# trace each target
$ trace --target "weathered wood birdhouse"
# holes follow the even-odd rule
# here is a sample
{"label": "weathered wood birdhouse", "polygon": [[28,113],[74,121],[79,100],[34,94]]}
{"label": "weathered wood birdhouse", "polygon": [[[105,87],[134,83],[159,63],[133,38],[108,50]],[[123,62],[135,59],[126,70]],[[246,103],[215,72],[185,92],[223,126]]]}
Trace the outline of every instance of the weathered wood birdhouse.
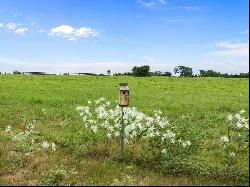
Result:
{"label": "weathered wood birdhouse", "polygon": [[129,105],[129,88],[127,83],[121,83],[119,84],[120,86],[120,95],[119,104],[121,107],[125,107]]}

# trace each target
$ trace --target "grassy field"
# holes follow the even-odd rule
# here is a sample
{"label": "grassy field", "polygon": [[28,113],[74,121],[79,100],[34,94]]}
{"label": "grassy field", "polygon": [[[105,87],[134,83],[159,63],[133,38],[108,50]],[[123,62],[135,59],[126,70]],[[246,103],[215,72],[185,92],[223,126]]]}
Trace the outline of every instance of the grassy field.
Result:
{"label": "grassy field", "polygon": [[[182,127],[183,131],[194,133],[197,147],[193,152],[192,159],[197,163],[209,163],[215,168],[224,168],[223,163],[218,156],[220,153],[216,144],[226,129],[226,120],[229,113],[234,114],[244,108],[249,115],[249,83],[247,79],[201,78],[172,78],[160,77],[138,78],[132,77],[48,76],[0,75],[0,185],[25,185],[48,184],[75,185],[236,185],[246,185],[248,180],[234,180],[234,178],[224,178],[219,175],[212,175],[209,167],[207,175],[188,172],[176,174],[159,169],[150,161],[143,163],[127,160],[122,163],[117,158],[119,148],[117,144],[112,145],[114,152],[102,153],[101,144],[90,150],[86,150],[86,142],[81,136],[83,122],[76,111],[76,106],[85,105],[90,100],[94,100],[103,97],[111,101],[118,100],[118,86],[120,82],[128,82],[130,90],[130,107],[134,106],[145,114],[152,115],[154,109],[161,110],[171,123]],[[47,139],[56,143],[57,147],[56,152],[47,152],[40,149],[28,154],[17,148],[10,135],[4,131],[7,126],[11,126],[14,131],[23,130],[32,120],[36,120],[36,127],[39,131],[38,139]],[[249,169],[248,156],[243,155],[237,159],[236,163],[238,175],[247,175]],[[42,113],[42,109],[46,109],[46,113]]]}

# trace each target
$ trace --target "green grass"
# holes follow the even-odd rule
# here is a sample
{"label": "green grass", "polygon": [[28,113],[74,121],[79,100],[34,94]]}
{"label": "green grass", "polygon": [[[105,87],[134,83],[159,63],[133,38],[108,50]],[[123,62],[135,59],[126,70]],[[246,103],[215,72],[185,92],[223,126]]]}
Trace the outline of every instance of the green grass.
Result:
{"label": "green grass", "polygon": [[[119,163],[113,156],[117,154],[99,157],[84,154],[86,146],[78,137],[82,127],[82,123],[75,109],[78,105],[85,105],[88,100],[94,100],[100,97],[113,101],[118,99],[118,86],[120,82],[128,82],[130,90],[130,105],[147,114],[153,114],[153,109],[160,109],[172,124],[184,126],[187,132],[192,131],[202,140],[197,151],[193,154],[193,159],[211,163],[219,167],[222,163],[218,158],[215,143],[226,130],[225,125],[226,118],[229,113],[235,113],[244,108],[249,115],[249,84],[248,79],[200,78],[172,78],[160,77],[138,78],[132,77],[58,76],[35,76],[13,75],[0,75],[0,185],[31,185],[40,184],[43,179],[50,178],[56,168],[63,167],[68,174],[59,182],[63,185],[71,184],[76,185],[159,185],[233,185],[237,184],[242,185],[247,183],[232,180],[212,179],[207,179],[203,177],[190,175],[177,176],[165,174],[152,166],[138,165],[133,162]],[[58,145],[57,152],[52,154],[39,151],[27,156],[20,151],[13,149],[16,145],[4,131],[7,125],[11,125],[13,129],[21,129],[35,118],[37,122],[37,127],[44,136]],[[240,158],[236,164],[243,170],[249,170],[248,158]],[[41,110],[46,108],[47,114],[43,115]]]}

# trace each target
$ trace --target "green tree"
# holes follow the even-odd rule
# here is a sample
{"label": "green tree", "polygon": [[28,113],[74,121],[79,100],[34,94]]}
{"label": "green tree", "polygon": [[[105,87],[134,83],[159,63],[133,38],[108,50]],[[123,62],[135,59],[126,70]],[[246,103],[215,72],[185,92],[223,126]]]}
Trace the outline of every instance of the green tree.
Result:
{"label": "green tree", "polygon": [[143,77],[150,76],[150,66],[146,65],[143,66],[139,67],[136,67],[138,66],[133,67],[132,72],[133,75],[137,77]]}
{"label": "green tree", "polygon": [[165,72],[161,75],[163,76],[170,77],[172,76],[172,73],[170,72]]}
{"label": "green tree", "polygon": [[109,70],[107,70],[107,74],[110,76],[111,71]]}
{"label": "green tree", "polygon": [[14,72],[13,70],[13,74],[23,74],[20,72],[15,70]]}
{"label": "green tree", "polygon": [[192,68],[184,66],[179,66],[174,68],[174,73],[176,74],[180,74],[181,77],[192,77],[193,75],[193,73]]}

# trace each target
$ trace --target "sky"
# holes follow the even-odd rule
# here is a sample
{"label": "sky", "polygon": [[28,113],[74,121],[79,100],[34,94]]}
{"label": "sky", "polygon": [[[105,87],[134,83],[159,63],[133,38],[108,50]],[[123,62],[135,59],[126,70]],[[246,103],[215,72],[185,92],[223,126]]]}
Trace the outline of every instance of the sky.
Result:
{"label": "sky", "polygon": [[113,73],[130,71],[133,66],[149,65],[152,71],[173,72],[174,67],[181,65],[192,67],[196,74],[201,69],[210,69],[226,73],[241,73],[249,72],[249,0],[243,0],[41,0],[0,0],[0,72],[27,71],[40,71],[52,73],[78,72],[93,73],[105,73],[109,69]]}

